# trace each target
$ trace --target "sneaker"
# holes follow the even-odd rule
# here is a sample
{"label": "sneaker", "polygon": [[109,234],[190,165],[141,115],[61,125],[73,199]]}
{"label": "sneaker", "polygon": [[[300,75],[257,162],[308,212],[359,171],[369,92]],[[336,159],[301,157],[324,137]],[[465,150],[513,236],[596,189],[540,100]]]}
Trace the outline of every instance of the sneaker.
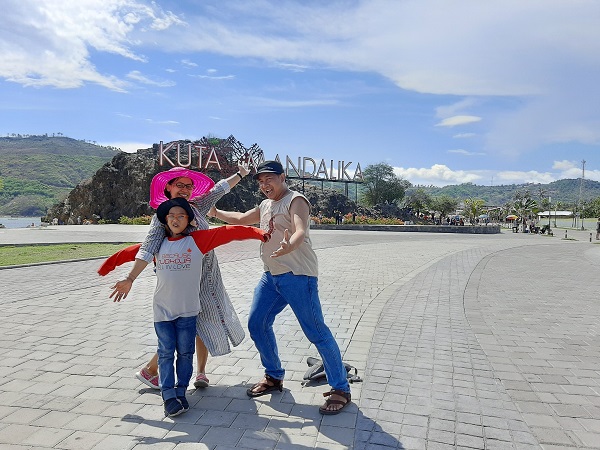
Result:
{"label": "sneaker", "polygon": [[201,373],[196,376],[196,378],[194,382],[194,387],[199,388],[205,388],[209,386],[209,380],[206,376],[205,374]]}
{"label": "sneaker", "polygon": [[185,396],[181,397],[177,397],[183,408],[184,411],[182,412],[188,411],[190,406]]}
{"label": "sneaker", "polygon": [[176,398],[170,398],[164,402],[164,409],[165,415],[169,417],[173,417],[178,415],[186,411],[179,400]]}
{"label": "sneaker", "polygon": [[159,380],[158,375],[151,375],[146,368],[142,368],[140,371],[135,374],[135,376],[137,379],[151,388],[155,389],[159,389]]}

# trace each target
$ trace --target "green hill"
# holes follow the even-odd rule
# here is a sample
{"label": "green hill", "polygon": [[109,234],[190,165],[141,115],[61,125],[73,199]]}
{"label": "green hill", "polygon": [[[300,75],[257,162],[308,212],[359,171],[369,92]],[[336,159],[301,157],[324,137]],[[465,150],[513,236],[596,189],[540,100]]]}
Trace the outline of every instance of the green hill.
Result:
{"label": "green hill", "polygon": [[[74,139],[62,136],[16,136],[0,137],[0,215],[35,216],[45,216],[49,208],[63,201],[72,190],[81,182],[90,178],[106,163],[111,161],[115,155],[121,153],[119,149],[96,145],[88,141]],[[534,199],[551,197],[553,203],[560,202],[566,206],[577,203],[579,196],[581,179],[565,179],[546,184],[533,184],[484,186],[467,183],[442,187],[424,186],[413,186],[407,190],[407,194],[422,187],[430,196],[447,195],[461,201],[470,198],[481,198],[488,205],[500,206],[513,200],[517,191],[528,191]],[[583,201],[600,197],[600,182],[585,180],[581,191]],[[346,187],[340,183],[306,181],[306,184],[327,188],[343,193]],[[347,194],[351,200],[361,199],[363,186],[350,185]]]}
{"label": "green hill", "polygon": [[[499,206],[514,200],[514,194],[518,191],[524,192],[528,191],[534,200],[551,197],[552,203],[560,202],[566,205],[577,204],[579,197],[581,179],[563,179],[546,184],[533,183],[506,185],[487,186],[465,183],[458,185],[450,185],[442,187],[424,186],[415,186],[406,191],[409,193],[417,189],[423,189],[431,196],[447,195],[462,201],[468,198],[479,198],[484,200],[487,205]],[[600,182],[585,179],[581,188],[581,200],[586,201],[600,197]]]}
{"label": "green hill", "polygon": [[101,167],[121,151],[115,148],[96,145],[91,143],[62,136],[57,137],[43,136],[29,136],[25,137],[0,137],[0,215],[31,216],[44,216],[48,208],[64,199],[75,186],[82,181],[89,178]]}

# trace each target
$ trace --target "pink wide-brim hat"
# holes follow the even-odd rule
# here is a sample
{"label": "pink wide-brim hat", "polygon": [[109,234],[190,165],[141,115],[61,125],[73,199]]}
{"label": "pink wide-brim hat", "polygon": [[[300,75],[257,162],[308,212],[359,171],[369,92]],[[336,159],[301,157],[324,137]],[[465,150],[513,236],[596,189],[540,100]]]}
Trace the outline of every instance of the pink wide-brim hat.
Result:
{"label": "pink wide-brim hat", "polygon": [[190,201],[202,195],[210,190],[214,185],[214,181],[203,173],[191,170],[181,167],[174,167],[166,171],[161,172],[154,176],[151,182],[150,189],[150,206],[155,209],[164,201],[169,200],[165,195],[164,191],[168,182],[176,178],[185,177],[190,178],[193,182],[194,186],[189,198]]}

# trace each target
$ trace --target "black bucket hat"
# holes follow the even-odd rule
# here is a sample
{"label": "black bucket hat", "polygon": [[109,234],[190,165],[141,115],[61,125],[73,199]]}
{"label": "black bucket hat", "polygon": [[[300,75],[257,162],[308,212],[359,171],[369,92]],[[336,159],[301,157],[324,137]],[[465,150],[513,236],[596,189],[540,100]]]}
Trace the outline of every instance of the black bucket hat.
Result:
{"label": "black bucket hat", "polygon": [[194,214],[187,200],[181,197],[177,197],[172,199],[165,201],[159,205],[156,212],[158,220],[163,224],[167,224],[166,216],[168,215],[171,208],[178,206],[184,209],[188,216],[188,222],[191,223],[195,218]]}

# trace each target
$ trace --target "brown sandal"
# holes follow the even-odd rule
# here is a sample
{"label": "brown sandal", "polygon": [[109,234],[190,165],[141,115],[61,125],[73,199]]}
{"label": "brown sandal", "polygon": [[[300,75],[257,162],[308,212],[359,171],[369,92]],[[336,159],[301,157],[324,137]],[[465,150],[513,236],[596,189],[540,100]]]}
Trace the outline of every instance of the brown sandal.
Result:
{"label": "brown sandal", "polygon": [[[265,373],[265,378],[267,381],[267,383],[261,381],[261,382],[255,384],[247,390],[247,395],[250,397],[257,397],[265,395],[273,391],[279,390],[278,391],[282,392],[283,386],[283,380],[276,379],[272,377]],[[262,388],[263,390],[256,392],[254,390],[258,388]],[[270,382],[271,384],[267,384]]]}
{"label": "brown sandal", "polygon": [[[335,415],[340,413],[351,401],[351,393],[342,391],[341,390],[331,389],[331,391],[322,394],[324,397],[328,397],[332,395],[337,395],[342,397],[346,399],[346,401],[336,400],[329,398],[326,400],[324,405],[319,408],[319,412],[324,415]],[[326,409],[331,405],[342,405],[340,409],[334,410],[330,410]]]}

